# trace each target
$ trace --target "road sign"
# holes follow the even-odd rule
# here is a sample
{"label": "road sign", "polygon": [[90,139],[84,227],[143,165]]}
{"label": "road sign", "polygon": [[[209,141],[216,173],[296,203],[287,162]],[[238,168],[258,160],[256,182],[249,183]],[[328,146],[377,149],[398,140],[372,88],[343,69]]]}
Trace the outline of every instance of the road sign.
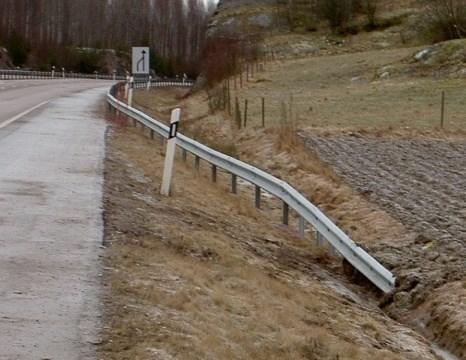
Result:
{"label": "road sign", "polygon": [[146,75],[150,73],[150,56],[148,47],[132,47],[132,71],[133,75],[144,74]]}

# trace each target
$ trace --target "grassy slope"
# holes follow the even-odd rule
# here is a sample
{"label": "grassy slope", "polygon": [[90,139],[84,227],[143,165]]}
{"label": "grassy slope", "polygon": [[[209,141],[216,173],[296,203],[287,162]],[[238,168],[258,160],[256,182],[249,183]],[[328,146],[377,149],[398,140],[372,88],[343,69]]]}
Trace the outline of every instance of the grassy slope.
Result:
{"label": "grassy slope", "polygon": [[313,246],[310,235],[305,241],[298,239],[293,231],[278,226],[272,219],[279,219],[280,204],[267,199],[261,212],[252,208],[252,189],[240,186],[240,198],[228,194],[226,176],[220,175],[218,185],[207,185],[209,173],[205,166],[197,177],[190,166],[177,161],[173,198],[161,198],[158,193],[161,179],[160,168],[163,162],[160,144],[142,136],[142,131],[116,127],[109,136],[106,166],[105,198],[107,263],[104,279],[107,290],[106,310],[101,357],[105,359],[317,359],[433,359],[427,343],[412,331],[384,316],[372,299],[366,299],[366,289],[345,282],[335,260]]}

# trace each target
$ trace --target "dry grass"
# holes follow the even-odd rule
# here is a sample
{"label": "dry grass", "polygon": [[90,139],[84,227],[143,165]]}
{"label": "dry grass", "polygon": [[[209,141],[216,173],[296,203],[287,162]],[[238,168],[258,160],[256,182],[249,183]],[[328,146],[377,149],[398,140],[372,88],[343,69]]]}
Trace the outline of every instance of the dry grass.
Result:
{"label": "dry grass", "polygon": [[[177,192],[173,198],[163,199],[158,196],[159,171],[163,158],[154,143],[132,130],[122,129],[111,135],[107,165],[106,200],[107,243],[109,247],[105,280],[108,291],[106,322],[101,357],[107,359],[329,359],[433,359],[424,341],[405,328],[406,337],[401,343],[397,336],[401,326],[385,317],[371,300],[363,300],[357,294],[361,289],[347,284],[340,276],[334,260],[327,258],[328,268],[317,266],[322,253],[306,241],[299,240],[294,232],[274,225],[269,213],[253,210],[246,191],[241,187],[242,198],[234,200],[221,182],[215,186],[206,186],[207,173],[203,171],[197,176],[181,162],[177,162],[175,179]],[[327,271],[335,272],[330,278]]]}
{"label": "dry grass", "polygon": [[[397,75],[404,62],[416,52],[417,48],[411,49],[398,49],[319,57],[269,64],[265,74],[259,74],[268,81],[252,80],[243,89],[232,90],[232,97],[249,100],[250,126],[260,126],[262,121],[261,108],[261,98],[266,97],[266,125],[272,126],[281,124],[282,102],[289,103],[289,97],[293,96],[293,105],[298,127],[329,127],[372,130],[393,128],[426,130],[438,128],[440,123],[440,114],[441,92],[445,91],[447,96],[446,117],[446,127],[452,131],[464,128],[464,119],[462,114],[466,113],[466,92],[463,79],[453,79]],[[388,74],[387,78],[379,79],[377,75]]]}

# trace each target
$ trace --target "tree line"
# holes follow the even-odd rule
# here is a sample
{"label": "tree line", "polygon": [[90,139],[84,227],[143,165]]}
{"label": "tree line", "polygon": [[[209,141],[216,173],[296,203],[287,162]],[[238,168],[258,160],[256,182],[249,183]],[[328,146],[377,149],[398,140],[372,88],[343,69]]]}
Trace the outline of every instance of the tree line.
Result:
{"label": "tree line", "polygon": [[58,66],[81,67],[87,63],[99,66],[95,63],[104,49],[110,49],[119,53],[128,53],[131,46],[150,46],[153,53],[153,67],[160,72],[166,74],[183,71],[192,73],[198,71],[200,56],[202,52],[209,15],[213,9],[207,7],[203,0],[0,0],[0,44],[7,47],[15,65],[19,66],[26,65],[40,67]]}

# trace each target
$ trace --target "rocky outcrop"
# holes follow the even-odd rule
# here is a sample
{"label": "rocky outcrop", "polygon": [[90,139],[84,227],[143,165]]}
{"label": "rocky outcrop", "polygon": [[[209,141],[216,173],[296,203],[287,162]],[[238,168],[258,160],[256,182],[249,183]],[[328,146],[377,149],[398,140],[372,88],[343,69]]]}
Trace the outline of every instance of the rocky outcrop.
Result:
{"label": "rocky outcrop", "polygon": [[264,32],[271,33],[289,30],[288,21],[286,15],[286,0],[221,0],[209,26],[208,33],[209,38],[235,35],[236,36],[255,34],[259,34]]}

